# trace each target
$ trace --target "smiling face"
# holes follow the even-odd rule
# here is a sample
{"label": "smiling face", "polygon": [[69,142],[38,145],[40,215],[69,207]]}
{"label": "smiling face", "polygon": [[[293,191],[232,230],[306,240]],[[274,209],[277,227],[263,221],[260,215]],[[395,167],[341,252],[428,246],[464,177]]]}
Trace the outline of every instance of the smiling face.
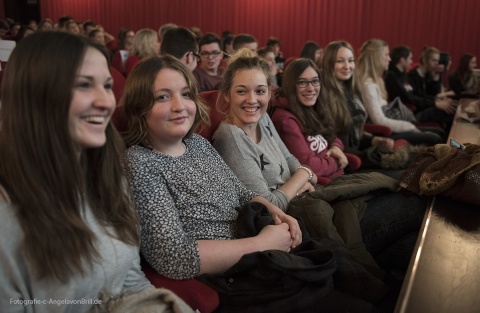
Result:
{"label": "smiling face", "polygon": [[231,88],[227,96],[225,94],[225,99],[229,104],[230,108],[229,113],[229,118],[231,119],[232,123],[242,128],[245,127],[256,127],[258,122],[266,112],[270,95],[267,78],[261,69],[248,69],[246,70],[238,70],[233,77]]}
{"label": "smiling face", "polygon": [[344,81],[350,79],[355,69],[355,62],[353,52],[349,49],[345,47],[341,47],[337,52],[335,63],[333,71],[335,76],[337,80]]}
{"label": "smiling face", "polygon": [[[299,77],[297,81],[297,85],[296,89],[297,99],[302,105],[307,106],[314,106],[318,98],[321,88],[318,74],[312,67],[308,67]],[[298,84],[303,82],[308,82],[306,87],[302,87],[298,85]],[[312,86],[316,84],[318,86]]]}
{"label": "smiling face", "polygon": [[105,130],[111,117],[115,108],[115,99],[112,88],[113,82],[105,56],[100,52],[93,48],[87,48],[85,55],[76,78],[73,90],[73,95],[69,111],[69,128],[72,139],[78,148],[79,152],[87,148],[95,148],[103,146],[106,141],[106,137]]}
{"label": "smiling face", "polygon": [[381,54],[381,61],[382,69],[386,71],[387,69],[388,71],[389,64],[391,59],[390,57],[390,53],[389,48],[388,46],[384,46],[382,49]]}
{"label": "smiling face", "polygon": [[189,131],[195,121],[196,105],[192,98],[191,91],[183,74],[173,69],[165,68],[159,71],[154,82],[153,90],[155,102],[147,115],[147,124],[149,128],[148,134],[150,144],[158,150],[162,150],[162,147],[180,142]]}

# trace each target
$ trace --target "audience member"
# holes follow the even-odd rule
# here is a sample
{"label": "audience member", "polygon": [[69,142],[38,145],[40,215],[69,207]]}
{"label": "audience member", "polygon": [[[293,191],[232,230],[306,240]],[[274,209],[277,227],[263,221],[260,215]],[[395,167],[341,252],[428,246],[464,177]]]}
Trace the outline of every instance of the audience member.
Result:
{"label": "audience member", "polygon": [[[174,279],[188,279],[204,273],[221,274],[236,263],[244,254],[269,249],[288,250],[301,243],[301,233],[297,221],[243,186],[205,138],[193,133],[200,121],[208,121],[208,112],[206,106],[198,100],[196,83],[191,71],[174,57],[167,55],[147,59],[138,64],[127,80],[126,88],[122,101],[129,124],[129,130],[125,137],[128,148],[126,162],[134,200],[141,220],[141,251],[148,262],[157,272]],[[250,201],[264,203],[275,217],[275,225],[267,226],[258,236],[237,240],[235,223],[238,213],[236,208]],[[150,89],[151,95],[144,92]]]}
{"label": "audience member", "polygon": [[89,39],[90,38],[95,42],[101,45],[105,46],[105,33],[102,29],[96,28],[92,29],[88,35]]}
{"label": "audience member", "polygon": [[23,39],[35,33],[35,31],[32,27],[27,25],[23,25],[18,32],[17,36],[16,37],[16,41],[18,42]]}
{"label": "audience member", "polygon": [[224,37],[223,36],[222,43],[223,50],[225,53],[224,58],[227,58],[236,51],[233,50],[233,40],[235,36],[234,34],[230,34]]}
{"label": "audience member", "polygon": [[367,114],[362,102],[355,74],[355,57],[353,48],[348,42],[342,41],[335,41],[330,43],[326,46],[324,56],[322,60],[322,69],[320,74],[323,87],[320,92],[320,101],[327,109],[333,121],[337,136],[339,137],[344,145],[344,151],[359,156],[362,160],[362,167],[366,168],[375,167],[379,168],[377,164],[372,164],[367,149],[385,148],[387,151],[393,149],[394,141],[390,138],[375,136],[365,131],[364,126],[367,119]]}
{"label": "audience member", "polygon": [[267,46],[268,47],[258,49],[257,53],[258,53],[259,57],[263,58],[268,64],[270,68],[270,74],[271,88],[274,89],[279,87],[279,85],[277,79],[278,70],[274,52],[271,48]]}
{"label": "audience member", "polygon": [[392,101],[398,96],[403,103],[414,106],[416,118],[420,122],[430,122],[451,123],[452,118],[451,114],[442,109],[450,107],[450,100],[445,98],[441,99],[432,97],[426,97],[415,94],[412,86],[409,81],[409,77],[406,72],[410,67],[413,61],[413,56],[410,48],[406,46],[402,45],[392,49],[391,56],[391,62],[385,78],[385,87],[388,94],[388,100]]}
{"label": "audience member", "polygon": [[271,37],[267,40],[266,47],[270,48],[273,52],[275,57],[275,61],[278,70],[283,70],[284,66],[285,58],[284,58],[280,49],[281,48],[281,44],[279,39],[275,37]]}
{"label": "audience member", "polygon": [[445,112],[442,117],[446,120],[445,122],[450,123],[456,110],[457,103],[446,97],[447,95],[443,93],[441,77],[441,71],[439,70],[440,52],[439,50],[433,47],[425,47],[420,58],[420,65],[409,71],[408,76],[413,89],[413,93],[417,96],[430,100],[430,103],[434,102],[436,108]]}
{"label": "audience member", "polygon": [[412,144],[419,144],[434,145],[445,141],[445,134],[441,129],[433,127],[418,127],[414,124],[415,118],[410,110],[401,103],[396,101],[387,103],[388,98],[383,78],[384,73],[388,68],[390,60],[388,43],[376,38],[365,42],[362,46],[358,64],[358,75],[360,83],[359,87],[366,110],[369,118],[372,123],[390,127],[393,133],[391,138],[396,139],[404,139],[408,141]]}
{"label": "audience member", "polygon": [[7,34],[9,30],[9,25],[4,21],[0,20],[0,38],[2,38],[3,39]]}
{"label": "audience member", "polygon": [[256,52],[258,48],[258,43],[256,39],[256,38],[249,34],[239,34],[235,36],[233,40],[232,47],[234,51],[237,51],[242,48],[247,48],[253,51],[254,52]]}
{"label": "audience member", "polygon": [[270,116],[282,140],[290,152],[298,159],[300,163],[308,165],[317,176],[332,178],[342,175],[345,167],[349,164],[343,152],[343,144],[340,139],[335,136],[335,130],[333,121],[326,106],[319,101],[321,85],[319,72],[314,62],[309,59],[301,58],[291,62],[284,73],[282,89],[277,95],[279,104]]}
{"label": "audience member", "polygon": [[158,34],[161,43],[163,41],[163,37],[166,32],[171,29],[178,28],[178,25],[177,25],[173,23],[168,23],[164,24],[159,27]]}
{"label": "audience member", "polygon": [[306,58],[310,59],[316,64],[319,69],[321,69],[323,54],[323,50],[320,45],[313,41],[307,41],[304,45],[300,53],[300,57],[302,58]]}
{"label": "audience member", "polygon": [[197,63],[200,61],[200,57],[198,54],[198,45],[195,36],[189,29],[182,27],[178,27],[169,30],[164,34],[163,39],[161,46],[161,53],[166,54],[170,54],[178,59],[192,71],[197,67]]}
{"label": "audience member", "polygon": [[71,20],[66,23],[66,31],[76,35],[80,34],[80,29],[77,22],[73,20]]}
{"label": "audience member", "polygon": [[88,20],[83,23],[83,33],[85,36],[89,36],[90,32],[96,28],[96,24],[91,20]]}
{"label": "audience member", "polygon": [[478,97],[480,94],[480,84],[479,77],[475,75],[473,71],[474,71],[477,66],[477,58],[472,54],[463,54],[460,59],[458,66],[454,72],[448,77],[449,87],[454,91],[457,98],[466,97]]}
{"label": "audience member", "polygon": [[125,65],[125,75],[128,76],[138,62],[143,59],[154,55],[158,55],[160,51],[160,44],[157,33],[153,29],[145,28],[140,30],[135,34],[133,44],[133,49],[132,54],[127,59]]}
{"label": "audience member", "polygon": [[198,41],[199,53],[201,61],[193,72],[194,75],[197,80],[199,87],[199,91],[216,90],[223,76],[224,68],[220,67],[220,63],[223,57],[223,52],[221,49],[221,41],[215,34],[207,33]]}
{"label": "audience member", "polygon": [[62,16],[58,18],[58,23],[57,21],[58,27],[57,25],[57,30],[62,31],[66,31],[66,26],[69,21],[73,21],[74,20],[72,16],[68,16]]}
{"label": "audience member", "polygon": [[[0,140],[0,218],[2,222],[0,245],[2,256],[0,260],[0,307],[9,312],[19,311],[46,312],[90,312],[93,302],[77,303],[86,299],[96,299],[105,302],[128,294],[155,291],[140,269],[138,222],[125,185],[119,158],[122,142],[110,121],[115,105],[107,54],[102,49],[85,38],[62,32],[38,32],[19,42],[12,54],[3,77]],[[12,304],[12,300],[23,300],[25,304]],[[50,298],[57,302],[44,304]]]}
{"label": "audience member", "polygon": [[54,30],[54,23],[49,19],[45,19],[41,21],[40,22],[38,25],[38,30],[41,31],[50,31]]}

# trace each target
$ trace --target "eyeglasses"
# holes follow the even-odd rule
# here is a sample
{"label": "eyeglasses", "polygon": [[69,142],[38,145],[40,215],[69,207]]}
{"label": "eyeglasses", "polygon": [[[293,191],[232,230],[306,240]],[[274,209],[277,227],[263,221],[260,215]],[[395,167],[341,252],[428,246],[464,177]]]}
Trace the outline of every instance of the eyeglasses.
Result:
{"label": "eyeglasses", "polygon": [[216,51],[207,52],[209,51],[204,51],[200,52],[200,56],[203,58],[207,58],[211,56],[214,58],[218,57],[221,53],[221,51],[215,50]]}
{"label": "eyeglasses", "polygon": [[297,86],[301,88],[305,88],[310,84],[314,87],[320,86],[320,79],[318,78],[316,78],[310,81],[304,80],[297,81]]}
{"label": "eyeglasses", "polygon": [[196,53],[192,51],[191,50],[192,55],[196,58],[197,62],[200,62],[200,56]]}

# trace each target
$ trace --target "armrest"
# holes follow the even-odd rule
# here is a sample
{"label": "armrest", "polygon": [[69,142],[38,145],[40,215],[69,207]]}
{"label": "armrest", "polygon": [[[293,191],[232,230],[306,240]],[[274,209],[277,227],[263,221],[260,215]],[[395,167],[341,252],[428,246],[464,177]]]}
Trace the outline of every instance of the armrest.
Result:
{"label": "armrest", "polygon": [[392,133],[391,129],[388,126],[376,124],[365,124],[364,126],[364,130],[378,136],[390,137]]}
{"label": "armrest", "polygon": [[361,159],[357,156],[353,154],[347,153],[345,153],[345,155],[348,161],[348,166],[350,170],[356,170],[360,168],[362,163]]}
{"label": "armrest", "polygon": [[157,272],[149,265],[144,260],[142,263],[142,270],[145,274],[148,280],[157,288],[165,288],[172,291],[188,304],[193,310],[197,310],[203,313],[211,313],[219,306],[219,295],[215,290],[196,279],[178,280],[173,280],[161,275]]}

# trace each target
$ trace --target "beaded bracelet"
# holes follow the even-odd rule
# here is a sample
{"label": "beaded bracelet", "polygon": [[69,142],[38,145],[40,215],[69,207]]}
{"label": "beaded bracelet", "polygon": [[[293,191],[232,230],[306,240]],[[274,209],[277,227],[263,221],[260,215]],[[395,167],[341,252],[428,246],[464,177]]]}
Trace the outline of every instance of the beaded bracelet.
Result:
{"label": "beaded bracelet", "polygon": [[300,165],[297,169],[298,171],[298,169],[302,169],[306,171],[307,171],[308,175],[309,175],[308,178],[308,182],[312,182],[311,181],[313,177],[313,173],[312,170],[308,167],[304,165]]}

